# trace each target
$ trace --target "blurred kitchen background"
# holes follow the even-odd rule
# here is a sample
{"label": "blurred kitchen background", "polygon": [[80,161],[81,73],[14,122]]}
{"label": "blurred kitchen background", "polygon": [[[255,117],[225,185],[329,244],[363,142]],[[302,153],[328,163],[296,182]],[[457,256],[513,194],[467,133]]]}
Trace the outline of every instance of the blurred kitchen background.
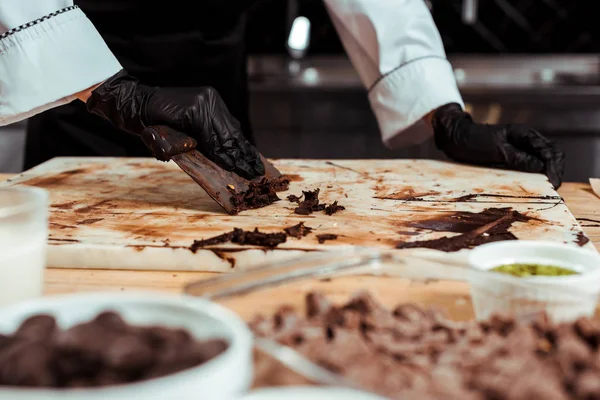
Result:
{"label": "blurred kitchen background", "polygon": [[[585,181],[590,177],[600,177],[600,100],[600,26],[590,9],[590,2],[577,0],[426,0],[439,29],[468,109],[478,121],[493,123],[515,122],[528,124],[555,140],[567,154],[566,181]],[[429,141],[418,146],[390,151],[381,142],[376,121],[370,108],[365,91],[345,54],[321,0],[277,0],[256,6],[251,12],[247,36],[250,59],[251,116],[259,147],[270,158],[444,158]],[[0,128],[0,172],[17,172],[21,170],[24,123]],[[308,48],[292,55],[286,45],[291,24],[300,15],[310,20],[310,40]]]}

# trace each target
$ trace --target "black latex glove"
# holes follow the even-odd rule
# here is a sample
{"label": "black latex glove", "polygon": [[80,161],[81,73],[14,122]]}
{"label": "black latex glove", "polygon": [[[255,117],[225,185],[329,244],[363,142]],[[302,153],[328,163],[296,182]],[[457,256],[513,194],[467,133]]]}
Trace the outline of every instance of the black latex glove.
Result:
{"label": "black latex glove", "polygon": [[450,158],[456,161],[480,165],[498,167],[533,173],[544,173],[555,188],[560,186],[565,166],[565,157],[562,151],[552,142],[535,130],[522,125],[492,125],[475,123],[469,114],[463,111],[459,104],[448,104],[435,111],[432,121],[436,146]]}
{"label": "black latex glove", "polygon": [[[193,137],[197,143],[197,150],[226,170],[233,171],[248,180],[264,174],[264,167],[257,149],[246,140],[241,131],[239,122],[231,115],[217,91],[210,87],[203,87],[192,93],[183,90],[152,87],[146,86],[122,70],[94,90],[86,103],[88,111],[106,118],[117,127],[133,134],[140,135],[146,127],[156,125],[165,125]],[[155,154],[156,158],[161,159],[160,154]],[[180,146],[173,144],[174,149]]]}

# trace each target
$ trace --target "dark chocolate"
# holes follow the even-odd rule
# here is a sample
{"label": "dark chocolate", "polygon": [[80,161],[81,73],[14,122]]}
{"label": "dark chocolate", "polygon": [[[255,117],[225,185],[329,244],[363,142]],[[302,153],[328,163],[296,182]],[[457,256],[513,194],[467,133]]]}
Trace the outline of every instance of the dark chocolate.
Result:
{"label": "dark chocolate", "polygon": [[585,232],[580,231],[579,233],[578,231],[576,238],[576,242],[579,246],[583,246],[589,242],[591,240],[583,233]]}
{"label": "dark chocolate", "polygon": [[0,334],[0,386],[7,386],[56,388],[96,387],[131,383],[171,374],[200,365],[219,355],[227,349],[228,343],[222,339],[196,340],[184,329],[156,326],[130,326],[115,312],[103,312],[90,321],[76,325],[66,330],[59,329],[54,318],[48,315],[35,315],[24,321],[14,334],[6,336]]}
{"label": "dark chocolate", "polygon": [[304,222],[300,222],[300,223],[294,226],[286,228],[284,230],[287,235],[295,238],[300,239],[305,236],[306,236],[312,232],[313,228],[304,225]]}
{"label": "dark chocolate", "polygon": [[[304,200],[299,203],[297,208],[293,211],[297,214],[302,215],[308,215],[314,212],[320,211],[324,210],[327,215],[331,215],[341,210],[345,210],[345,207],[338,205],[336,201],[330,205],[322,204],[320,203],[319,196],[320,189],[318,188],[312,191],[303,191]],[[295,200],[299,200],[299,197],[292,195],[287,197],[291,202],[290,197]]]}
{"label": "dark chocolate", "polygon": [[517,237],[507,230],[516,222],[526,222],[532,219],[510,208],[489,208],[479,213],[459,212],[421,221],[411,222],[407,226],[438,231],[460,233],[460,235],[435,239],[400,243],[395,247],[399,249],[412,248],[428,248],[448,252],[452,252],[475,247],[487,243],[508,240],[517,240]]}
{"label": "dark chocolate", "polygon": [[337,240],[338,236],[339,235],[333,234],[319,234],[321,235],[316,235],[317,239],[320,244],[322,244],[326,241],[331,240]]}
{"label": "dark chocolate", "polygon": [[346,304],[336,305],[320,293],[309,293],[305,299],[305,315],[288,306],[283,306],[272,316],[258,316],[249,324],[256,336],[269,338],[291,347],[315,363],[350,380],[354,384],[392,399],[446,399],[479,400],[543,399],[560,400],[600,398],[600,364],[598,360],[600,325],[596,320],[581,317],[577,322],[553,325],[544,313],[526,323],[504,315],[495,315],[484,321],[455,322],[450,320],[439,310],[414,304],[401,304],[391,311],[376,301],[369,293],[361,292],[351,298]]}
{"label": "dark chocolate", "polygon": [[333,201],[335,202],[325,207],[325,213],[328,215],[332,215],[337,212],[343,210],[345,210],[345,207],[340,205],[339,206],[337,201]]}
{"label": "dark chocolate", "polygon": [[289,180],[280,178],[278,179],[270,180],[266,178],[263,178],[260,183],[250,182],[248,191],[233,193],[230,200],[235,209],[235,213],[238,213],[244,210],[260,208],[267,206],[281,199],[277,196],[277,192],[284,191],[289,188]]}
{"label": "dark chocolate", "polygon": [[303,196],[297,196],[293,194],[291,194],[287,196],[287,200],[290,202],[295,203],[299,203],[302,197]]}
{"label": "dark chocolate", "polygon": [[286,242],[287,237],[285,233],[268,233],[260,232],[257,227],[252,231],[245,231],[238,228],[234,228],[233,231],[207,239],[198,241],[194,241],[190,248],[191,251],[195,253],[199,249],[208,246],[230,242],[242,245],[252,245],[270,247],[275,247],[280,244]]}

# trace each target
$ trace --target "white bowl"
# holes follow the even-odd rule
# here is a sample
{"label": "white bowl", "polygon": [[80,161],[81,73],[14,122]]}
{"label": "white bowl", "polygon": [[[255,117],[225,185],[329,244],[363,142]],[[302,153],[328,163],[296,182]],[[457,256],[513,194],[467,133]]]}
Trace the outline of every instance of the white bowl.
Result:
{"label": "white bowl", "polygon": [[353,389],[340,387],[292,387],[270,388],[253,391],[241,399],[244,400],[333,400],[345,400],[349,399],[356,400],[384,400],[385,398],[379,396],[371,393],[359,391]]}
{"label": "white bowl", "polygon": [[249,389],[253,377],[252,336],[245,323],[235,314],[226,308],[202,299],[187,296],[159,294],[150,292],[103,292],[97,293],[69,295],[36,299],[0,309],[0,333],[6,334],[13,333],[23,320],[35,314],[46,313],[55,316],[60,327],[65,328],[91,319],[101,312],[111,310],[120,314],[127,322],[137,325],[159,325],[185,328],[196,338],[223,338],[229,342],[229,348],[220,355],[202,365],[170,375],[150,380],[130,384],[97,388],[65,389],[44,389],[5,387],[0,386],[0,400],[72,400],[95,399],[128,400],[137,399],[152,400],[205,398],[218,400],[238,398]]}
{"label": "white bowl", "polygon": [[[544,241],[504,241],[483,245],[472,250],[469,256],[469,264],[475,271],[469,275],[471,286],[471,294],[477,319],[485,319],[498,312],[522,315],[532,314],[544,310],[556,322],[572,321],[582,316],[592,316],[596,308],[600,291],[600,255],[596,252],[584,249],[577,246]],[[580,274],[551,277],[538,276],[532,277],[518,277],[494,272],[480,273],[501,265],[513,263],[531,263],[560,266],[577,271]]]}

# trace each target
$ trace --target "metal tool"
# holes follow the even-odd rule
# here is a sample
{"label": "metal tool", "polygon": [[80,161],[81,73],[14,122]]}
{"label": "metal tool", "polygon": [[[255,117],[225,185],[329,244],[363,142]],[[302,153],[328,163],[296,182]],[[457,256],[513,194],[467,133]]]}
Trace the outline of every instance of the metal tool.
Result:
{"label": "metal tool", "polygon": [[[214,200],[228,213],[232,215],[237,212],[231,201],[232,192],[242,192],[248,190],[251,181],[245,179],[231,171],[225,170],[196,150],[196,141],[191,137],[165,126],[153,126],[145,129],[141,137],[157,158],[164,161],[172,160],[199,185],[205,190],[210,197]],[[273,179],[281,177],[281,173],[261,155],[265,168],[265,175],[254,180],[258,183],[262,178]],[[177,154],[172,156],[169,154]]]}

